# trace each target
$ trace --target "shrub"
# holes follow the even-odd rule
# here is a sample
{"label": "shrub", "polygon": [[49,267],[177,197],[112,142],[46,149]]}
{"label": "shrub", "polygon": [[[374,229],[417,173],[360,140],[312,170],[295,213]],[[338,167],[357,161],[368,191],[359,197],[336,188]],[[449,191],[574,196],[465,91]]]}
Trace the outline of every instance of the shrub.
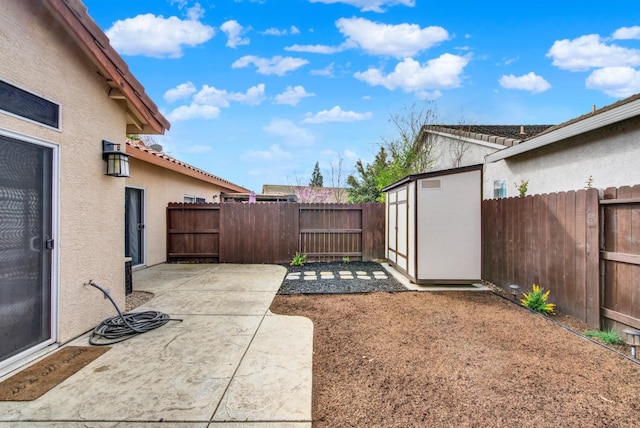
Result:
{"label": "shrub", "polygon": [[307,256],[307,254],[302,254],[298,252],[296,252],[291,262],[290,263],[291,266],[303,266],[306,260]]}
{"label": "shrub", "polygon": [[533,283],[532,291],[528,293],[523,293],[523,297],[520,301],[522,305],[533,310],[541,313],[547,315],[549,315],[554,313],[555,304],[551,303],[547,303],[547,301],[550,291],[543,292],[544,289],[537,285]]}
{"label": "shrub", "polygon": [[528,188],[529,180],[526,180],[522,179],[520,183],[520,184],[515,183],[515,186],[518,192],[520,197],[525,197],[528,190]]}
{"label": "shrub", "polygon": [[584,335],[588,337],[595,337],[599,339],[608,344],[616,344],[622,342],[622,339],[616,331],[612,329],[602,331],[596,330],[590,330],[585,332]]}

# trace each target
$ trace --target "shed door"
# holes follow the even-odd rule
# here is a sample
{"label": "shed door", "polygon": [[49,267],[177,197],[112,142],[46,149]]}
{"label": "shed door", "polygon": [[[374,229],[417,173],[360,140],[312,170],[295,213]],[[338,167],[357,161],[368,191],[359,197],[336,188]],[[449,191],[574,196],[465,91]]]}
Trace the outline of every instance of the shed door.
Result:
{"label": "shed door", "polygon": [[52,174],[53,150],[48,148],[0,135],[0,365],[8,359],[52,340],[52,251],[53,247],[52,232]]}
{"label": "shed door", "polygon": [[400,268],[407,270],[408,238],[407,234],[408,232],[408,199],[408,190],[406,186],[396,191],[387,193],[389,198],[388,205],[388,259],[395,263]]}

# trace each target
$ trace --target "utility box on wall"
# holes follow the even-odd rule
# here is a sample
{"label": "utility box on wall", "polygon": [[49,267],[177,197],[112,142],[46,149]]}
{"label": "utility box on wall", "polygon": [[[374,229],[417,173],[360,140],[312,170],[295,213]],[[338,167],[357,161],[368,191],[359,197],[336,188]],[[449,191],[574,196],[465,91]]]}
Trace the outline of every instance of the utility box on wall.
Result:
{"label": "utility box on wall", "polygon": [[482,164],[461,168],[411,175],[383,189],[386,193],[386,255],[391,264],[417,284],[466,284],[479,281],[481,277],[481,212],[482,190]]}

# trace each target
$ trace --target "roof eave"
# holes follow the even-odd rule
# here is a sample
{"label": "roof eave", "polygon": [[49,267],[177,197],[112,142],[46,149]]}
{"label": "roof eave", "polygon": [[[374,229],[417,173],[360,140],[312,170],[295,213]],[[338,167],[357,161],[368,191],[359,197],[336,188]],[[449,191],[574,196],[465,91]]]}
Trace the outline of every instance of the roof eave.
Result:
{"label": "roof eave", "polygon": [[[153,102],[144,92],[144,88],[130,72],[125,62],[110,44],[108,38],[86,12],[86,7],[77,0],[41,0],[46,7],[103,75],[110,87],[109,96],[115,100],[124,100],[127,112],[127,133],[144,134],[162,134],[170,128],[170,123],[159,111]],[[115,89],[117,95],[112,95]]]}
{"label": "roof eave", "polygon": [[631,102],[610,110],[591,116],[579,121],[521,143],[486,156],[486,162],[491,163],[524,153],[550,144],[616,123],[636,116],[640,115],[640,99]]}

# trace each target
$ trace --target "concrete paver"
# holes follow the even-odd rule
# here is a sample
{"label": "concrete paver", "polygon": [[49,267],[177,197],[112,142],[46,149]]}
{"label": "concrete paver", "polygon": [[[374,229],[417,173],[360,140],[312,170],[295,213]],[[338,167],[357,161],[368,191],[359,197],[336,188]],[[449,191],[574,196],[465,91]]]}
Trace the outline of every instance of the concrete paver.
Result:
{"label": "concrete paver", "polygon": [[[271,314],[268,308],[286,273],[284,267],[264,265],[161,265],[134,272],[134,289],[155,292],[156,297],[134,311],[159,310],[184,321],[172,321],[160,328],[115,345],[108,352],[38,399],[30,402],[0,402],[0,427],[85,427],[89,421],[92,427],[169,427],[194,428],[206,427],[311,428],[311,374],[313,326],[310,320],[300,317],[288,317]],[[74,345],[87,345],[87,335],[68,343]]]}

